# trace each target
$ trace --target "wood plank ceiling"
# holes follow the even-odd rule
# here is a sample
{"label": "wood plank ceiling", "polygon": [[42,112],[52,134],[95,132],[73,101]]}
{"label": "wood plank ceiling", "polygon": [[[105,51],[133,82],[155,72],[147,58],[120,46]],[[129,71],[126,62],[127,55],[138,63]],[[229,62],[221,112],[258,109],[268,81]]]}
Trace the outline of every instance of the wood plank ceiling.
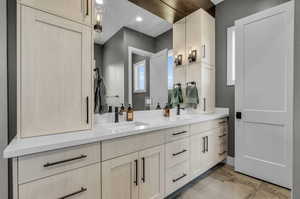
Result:
{"label": "wood plank ceiling", "polygon": [[160,17],[171,23],[174,23],[195,11],[201,8],[202,8],[207,11],[212,15],[215,16],[215,5],[209,0],[128,0],[131,2],[139,6]]}

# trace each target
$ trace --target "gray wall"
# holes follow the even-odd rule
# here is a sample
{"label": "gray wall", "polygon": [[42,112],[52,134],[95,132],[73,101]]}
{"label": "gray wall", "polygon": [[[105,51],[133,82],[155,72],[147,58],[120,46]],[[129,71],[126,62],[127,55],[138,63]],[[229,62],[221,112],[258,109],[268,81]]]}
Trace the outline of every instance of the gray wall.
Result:
{"label": "gray wall", "polygon": [[100,69],[101,74],[102,74],[102,70],[104,70],[100,67],[103,67],[103,45],[98,44],[94,44],[94,58],[96,63],[96,67]]}
{"label": "gray wall", "polygon": [[158,52],[167,48],[168,50],[173,49],[173,31],[171,28],[170,30],[160,35],[155,38],[155,51]]}
{"label": "gray wall", "polygon": [[235,104],[234,93],[234,87],[230,87],[226,86],[227,78],[227,67],[226,69],[227,61],[227,28],[234,25],[234,21],[236,20],[250,15],[263,10],[277,5],[289,1],[287,0],[225,0],[224,2],[217,5],[216,8],[216,103],[217,107],[230,107],[230,111],[229,144],[229,155],[234,157],[234,108]]}
{"label": "gray wall", "polygon": [[300,74],[300,2],[299,0],[295,0],[296,5],[295,28],[295,59],[294,80],[294,149],[293,153],[294,157],[294,175],[293,173],[294,179],[294,197],[292,198],[296,199],[300,198],[300,155],[297,154],[300,152],[300,97],[300,78],[299,80]]}
{"label": "gray wall", "polygon": [[7,139],[8,131],[7,124],[8,126],[7,111],[7,56],[7,31],[6,8],[6,0],[2,0],[0,3],[0,59],[0,114],[0,155],[0,196],[4,199],[8,198],[8,164],[7,160],[2,158],[2,153],[7,144]]}
{"label": "gray wall", "polygon": [[[125,68],[124,74],[125,76],[124,80],[125,92],[125,104],[129,103],[128,102],[128,91],[128,81],[128,47],[132,47],[136,48],[150,52],[155,53],[155,39],[152,37],[148,36],[144,34],[128,28],[124,28],[124,42],[125,54],[124,58]],[[143,102],[139,102],[139,104],[141,103]]]}

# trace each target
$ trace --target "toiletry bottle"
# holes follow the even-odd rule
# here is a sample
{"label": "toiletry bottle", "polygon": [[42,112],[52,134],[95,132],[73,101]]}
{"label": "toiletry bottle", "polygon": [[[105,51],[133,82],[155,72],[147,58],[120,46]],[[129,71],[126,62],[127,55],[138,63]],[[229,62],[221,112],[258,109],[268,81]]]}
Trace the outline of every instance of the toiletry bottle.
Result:
{"label": "toiletry bottle", "polygon": [[133,116],[134,118],[133,113],[133,109],[129,103],[129,106],[127,110],[126,120],[129,121],[133,121]]}
{"label": "toiletry bottle", "polygon": [[121,106],[119,114],[122,115],[124,114],[125,110],[124,104],[121,105],[123,106]]}
{"label": "toiletry bottle", "polygon": [[170,108],[169,104],[166,104],[165,108],[164,106],[164,117],[170,117]]}

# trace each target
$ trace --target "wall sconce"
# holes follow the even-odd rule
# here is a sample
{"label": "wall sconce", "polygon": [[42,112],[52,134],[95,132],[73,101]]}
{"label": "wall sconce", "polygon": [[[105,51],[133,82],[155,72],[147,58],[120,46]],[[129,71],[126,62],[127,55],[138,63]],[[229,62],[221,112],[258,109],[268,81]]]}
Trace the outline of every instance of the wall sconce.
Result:
{"label": "wall sconce", "polygon": [[181,54],[179,55],[175,58],[175,65],[178,66],[182,65],[182,61],[183,57]]}
{"label": "wall sconce", "polygon": [[96,15],[96,24],[94,26],[94,30],[99,33],[103,32],[102,31],[101,19],[102,17],[100,12],[99,11]]}
{"label": "wall sconce", "polygon": [[188,58],[189,62],[189,63],[196,62],[197,58],[197,50],[192,50],[189,54]]}

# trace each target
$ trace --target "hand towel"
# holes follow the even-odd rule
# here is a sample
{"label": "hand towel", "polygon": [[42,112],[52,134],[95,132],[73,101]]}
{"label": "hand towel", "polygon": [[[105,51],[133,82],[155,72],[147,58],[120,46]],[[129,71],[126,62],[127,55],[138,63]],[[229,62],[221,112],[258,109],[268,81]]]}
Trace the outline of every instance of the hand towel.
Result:
{"label": "hand towel", "polygon": [[190,85],[186,87],[186,102],[187,106],[188,106],[192,107],[196,109],[198,104],[199,104],[199,98],[198,91],[197,87],[193,85]]}

